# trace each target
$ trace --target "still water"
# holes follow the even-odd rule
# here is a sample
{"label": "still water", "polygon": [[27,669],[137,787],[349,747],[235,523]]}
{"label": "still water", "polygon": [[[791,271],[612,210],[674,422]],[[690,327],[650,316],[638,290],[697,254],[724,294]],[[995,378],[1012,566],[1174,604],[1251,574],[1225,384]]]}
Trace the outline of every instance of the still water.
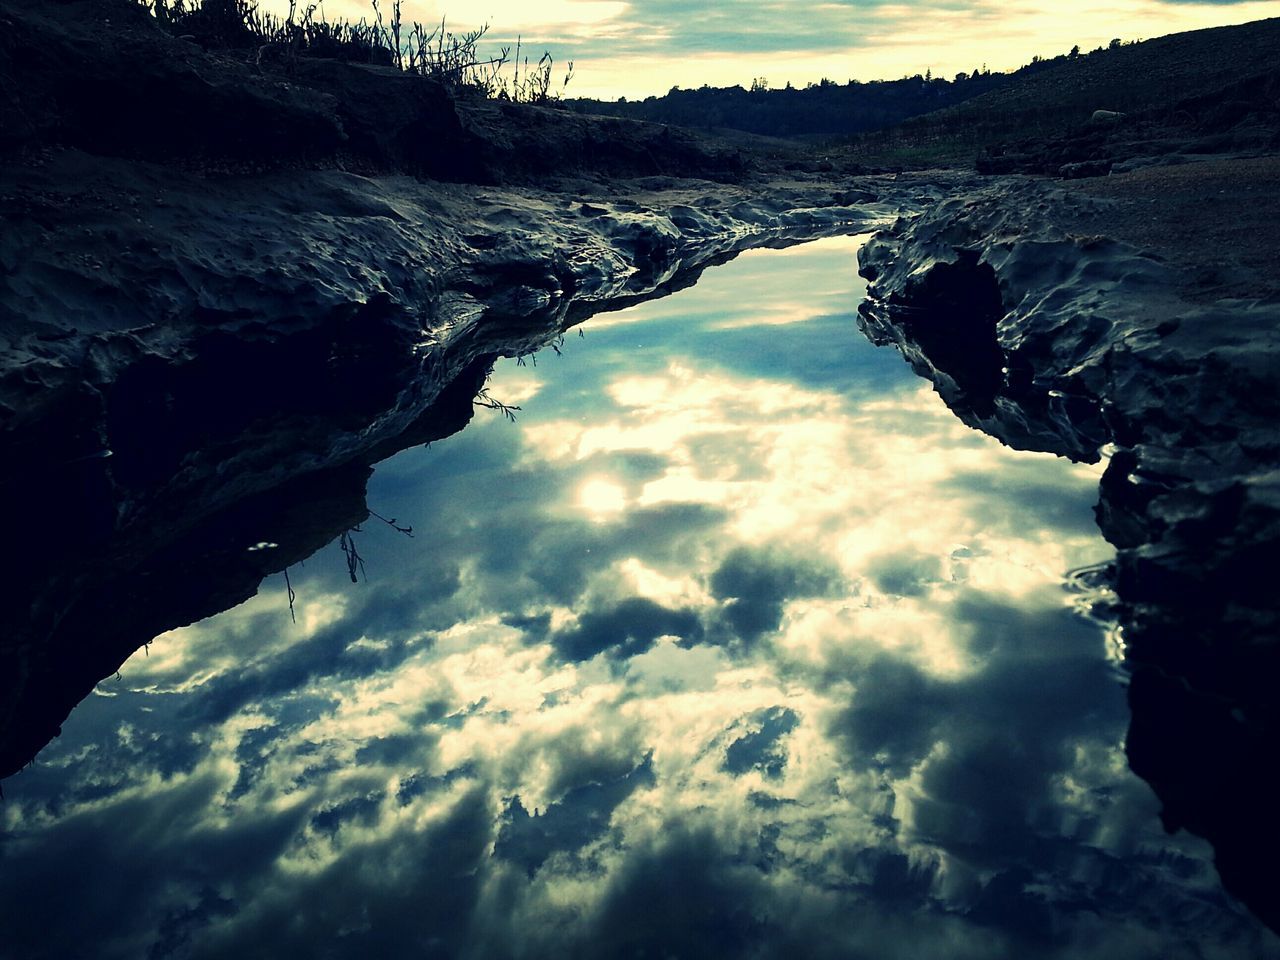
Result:
{"label": "still water", "polygon": [[1122,746],[1127,719],[1118,640],[1087,616],[1065,573],[1109,558],[1092,520],[1099,468],[1009,450],[960,424],[892,350],[873,348],[856,330],[855,238],[744,255],[678,295],[593,319],[552,351],[498,365],[486,395],[519,409],[514,422],[487,408],[463,434],[384,462],[370,483],[370,506],[414,535],[372,519],[349,537],[364,566],[355,585],[337,543],[291,571],[296,623],[280,575],[239,608],[156,639],[80,707],[34,767],[11,781],[0,814],[0,955],[20,957],[1116,957],[1259,957],[1277,955],[1276,940],[1220,892],[1205,844],[1161,831],[1152,792],[1128,772]]}

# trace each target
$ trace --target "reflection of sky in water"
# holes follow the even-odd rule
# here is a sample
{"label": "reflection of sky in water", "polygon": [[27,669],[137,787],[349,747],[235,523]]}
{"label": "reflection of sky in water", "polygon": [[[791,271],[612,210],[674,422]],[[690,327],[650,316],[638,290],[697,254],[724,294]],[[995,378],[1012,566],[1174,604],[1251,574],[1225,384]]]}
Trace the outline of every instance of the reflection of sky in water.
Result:
{"label": "reflection of sky in water", "polygon": [[280,577],[244,606],[160,638],[84,704],[0,808],[0,927],[19,956],[353,956],[1256,957],[1276,944],[1219,892],[1201,843],[1161,832],[1151,792],[1127,772],[1121,749],[1126,706],[1098,629],[1069,612],[1062,571],[1108,555],[1092,526],[1097,470],[1007,450],[958,423],[892,351],[876,351],[855,332],[854,240],[746,255],[676,297],[598,318],[535,365],[501,364],[489,393],[524,408],[515,425],[485,410],[464,434],[384,463],[369,491],[373,508],[417,528],[412,540],[372,521],[356,536],[369,581],[353,587],[335,547],[293,570],[299,621],[291,625]]}

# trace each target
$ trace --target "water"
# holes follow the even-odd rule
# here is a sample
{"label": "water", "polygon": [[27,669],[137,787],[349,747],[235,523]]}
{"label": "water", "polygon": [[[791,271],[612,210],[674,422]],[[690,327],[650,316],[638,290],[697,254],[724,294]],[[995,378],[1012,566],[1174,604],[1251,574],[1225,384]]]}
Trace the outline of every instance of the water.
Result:
{"label": "water", "polygon": [[1122,745],[1127,719],[1116,639],[1088,618],[1064,573],[1109,558],[1091,518],[1099,469],[1009,450],[960,424],[892,350],[876,350],[856,332],[855,238],[745,255],[679,295],[594,319],[554,351],[497,367],[487,395],[519,409],[514,423],[484,408],[463,434],[383,463],[370,483],[370,506],[415,531],[410,538],[373,519],[352,535],[365,578],[354,586],[336,544],[291,571],[297,624],[279,576],[241,607],[159,638],[86,701],[0,807],[0,948],[20,957],[317,956],[1259,957],[1276,954],[1276,941],[1221,892],[1203,843],[1161,831],[1152,792],[1127,771]]}

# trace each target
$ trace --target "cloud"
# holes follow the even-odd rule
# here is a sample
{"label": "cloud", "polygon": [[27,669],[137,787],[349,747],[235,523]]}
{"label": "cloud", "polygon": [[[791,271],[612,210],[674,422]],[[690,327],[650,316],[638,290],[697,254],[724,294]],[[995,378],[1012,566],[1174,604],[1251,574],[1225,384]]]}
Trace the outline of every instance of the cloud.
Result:
{"label": "cloud", "polygon": [[472,914],[480,892],[482,869],[492,835],[492,812],[485,792],[474,789],[450,797],[441,816],[421,830],[382,831],[363,842],[342,845],[331,860],[304,871],[283,871],[259,887],[232,920],[206,931],[192,952],[194,957],[316,955],[349,957],[383,955],[414,945],[423,956],[457,956],[461,952],[467,928],[464,920]]}
{"label": "cloud", "polygon": [[[797,87],[827,77],[838,81],[888,79],[932,71],[942,76],[988,64],[995,70],[1025,65],[1034,55],[1053,56],[1078,43],[1084,50],[1107,44],[1111,38],[1136,39],[1230,23],[1241,23],[1275,15],[1269,0],[1082,0],[1068,7],[1028,2],[996,3],[991,0],[891,2],[884,0],[831,0],[824,2],[726,0],[713,4],[691,4],[670,0],[545,0],[533,4],[499,0],[455,10],[438,0],[404,0],[403,16],[434,27],[445,14],[454,33],[491,24],[484,52],[492,55],[520,40],[534,58],[546,48],[560,65],[573,60],[578,68],[568,90],[570,96],[639,97],[663,93],[672,83],[683,87],[749,85],[754,77],[767,76],[776,88],[792,81]],[[324,10],[330,19],[373,17],[366,0],[328,0]],[[288,0],[263,0],[263,9],[287,13]]]}
{"label": "cloud", "polygon": [[[727,866],[716,838],[706,830],[677,830],[650,849],[635,851],[613,882],[592,919],[589,941],[599,956],[744,956],[765,941],[766,924],[755,909],[763,900],[764,879],[749,866]],[[665,917],[665,922],[653,923],[653,917]]]}
{"label": "cloud", "polygon": [[697,642],[703,632],[700,620],[694,612],[686,610],[671,610],[645,598],[636,597],[623,600],[611,609],[590,611],[581,616],[575,626],[552,636],[551,643],[561,655],[570,660],[587,660],[605,651],[613,658],[624,659],[645,652],[660,635],[678,637],[689,643]]}
{"label": "cloud", "polygon": [[552,854],[572,854],[601,836],[609,827],[613,811],[637,789],[653,785],[655,781],[650,755],[626,773],[601,782],[593,781],[571,788],[557,801],[531,815],[517,795],[508,801],[494,848],[494,856],[514,862],[524,868],[531,877]]}
{"label": "cloud", "polygon": [[768,779],[779,779],[787,760],[786,748],[780,744],[781,739],[792,731],[800,720],[794,711],[784,707],[775,707],[755,713],[750,720],[759,728],[736,739],[726,750],[723,769],[734,775],[740,775],[752,769],[760,770]]}
{"label": "cloud", "polygon": [[904,597],[918,597],[926,593],[930,584],[938,582],[942,575],[943,563],[941,557],[909,550],[869,557],[864,567],[865,572],[879,590],[886,594]]}
{"label": "cloud", "polygon": [[815,560],[800,561],[764,548],[740,547],[730,551],[710,577],[709,584],[712,595],[723,602],[722,614],[737,636],[748,644],[777,629],[782,621],[784,604],[794,598],[818,596],[831,592],[840,582],[839,574]]}

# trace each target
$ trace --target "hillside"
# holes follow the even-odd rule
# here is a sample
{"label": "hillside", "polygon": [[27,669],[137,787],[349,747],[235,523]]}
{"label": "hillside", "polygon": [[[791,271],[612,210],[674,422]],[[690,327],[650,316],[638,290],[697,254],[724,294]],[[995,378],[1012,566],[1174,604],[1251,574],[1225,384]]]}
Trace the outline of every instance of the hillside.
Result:
{"label": "hillside", "polygon": [[1266,98],[1257,94],[1280,63],[1280,17],[1247,24],[1180,33],[1132,44],[1123,44],[1085,56],[1049,61],[1049,68],[1024,75],[969,100],[901,123],[894,128],[854,138],[849,145],[854,156],[912,164],[970,162],[985,151],[1006,152],[1001,148],[1010,142],[1078,135],[1096,110],[1118,111],[1154,125],[1183,124],[1190,134],[1222,133],[1244,118],[1221,114],[1223,104],[1239,105],[1256,99],[1265,112]]}
{"label": "hillside", "polygon": [[770,90],[762,78],[749,90],[739,86],[721,88],[706,86],[696,89],[673,88],[665,95],[632,101],[568,100],[565,106],[578,113],[619,117],[707,130],[735,130],[768,137],[831,138],[893,125],[909,118],[951,106],[997,89],[1014,79],[1014,75],[975,71],[972,75],[960,74],[953,80],[918,75],[895,80],[837,83],[827,79],[802,89],[791,87]]}

